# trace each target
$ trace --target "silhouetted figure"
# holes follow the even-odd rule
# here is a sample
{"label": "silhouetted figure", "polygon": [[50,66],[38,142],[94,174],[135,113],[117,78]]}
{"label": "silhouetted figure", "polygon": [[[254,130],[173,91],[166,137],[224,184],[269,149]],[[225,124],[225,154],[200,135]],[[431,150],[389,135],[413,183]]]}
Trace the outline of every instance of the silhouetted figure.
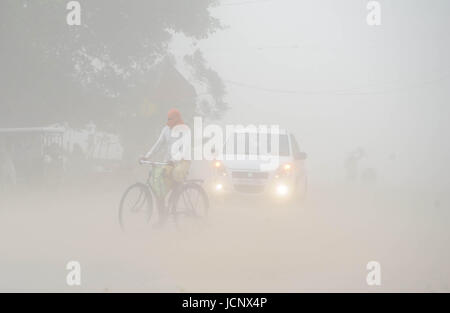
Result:
{"label": "silhouetted figure", "polygon": [[346,159],[344,164],[346,172],[346,176],[347,180],[352,182],[357,180],[359,172],[358,165],[359,161],[365,156],[364,150],[361,148],[357,149],[351,153],[349,155]]}

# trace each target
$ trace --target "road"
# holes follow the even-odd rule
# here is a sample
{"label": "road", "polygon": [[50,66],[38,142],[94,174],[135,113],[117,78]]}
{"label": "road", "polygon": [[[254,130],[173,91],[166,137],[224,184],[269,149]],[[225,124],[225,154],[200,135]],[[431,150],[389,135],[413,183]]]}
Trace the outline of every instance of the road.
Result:
{"label": "road", "polygon": [[[121,232],[117,220],[118,202],[127,182],[94,182],[56,191],[24,191],[12,193],[0,200],[0,291],[63,291],[232,292],[244,291],[267,292],[358,291],[367,292],[390,291],[450,291],[450,247],[448,199],[437,199],[435,194],[408,190],[387,190],[376,186],[340,185],[311,183],[307,202],[301,207],[277,207],[262,199],[240,197],[227,205],[212,209],[207,226],[179,233],[171,224],[156,230],[149,229],[128,233]],[[70,261],[79,261],[81,266],[81,286],[71,287],[66,284],[66,264]],[[366,266],[369,261],[378,261],[381,266],[381,286],[368,286],[366,282],[367,271]]]}

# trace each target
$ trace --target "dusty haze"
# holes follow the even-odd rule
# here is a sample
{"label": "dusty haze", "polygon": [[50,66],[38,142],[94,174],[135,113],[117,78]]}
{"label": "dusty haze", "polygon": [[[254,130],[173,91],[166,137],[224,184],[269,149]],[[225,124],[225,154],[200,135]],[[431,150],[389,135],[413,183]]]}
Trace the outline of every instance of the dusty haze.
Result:
{"label": "dusty haze", "polygon": [[[36,164],[13,159],[27,152],[14,147],[22,145],[24,138],[1,132],[3,165],[7,163],[8,151],[17,151],[12,159],[16,162],[17,182],[14,185],[4,178],[0,199],[0,291],[174,291],[191,292],[231,291],[274,291],[274,292],[323,291],[450,291],[450,3],[446,0],[381,1],[381,26],[367,26],[366,0],[199,1],[190,11],[181,0],[161,6],[161,0],[133,3],[132,8],[124,1],[112,1],[111,7],[99,0],[98,6],[81,0],[82,26],[67,26],[65,0],[49,5],[44,2],[4,1],[0,4],[0,128],[46,127],[54,124],[82,132],[88,123],[95,123],[96,130],[116,137],[124,148],[120,157],[93,154],[82,165],[70,161],[62,180],[37,179]],[[166,121],[166,113],[171,107],[179,107],[189,124],[193,116],[202,116],[209,124],[276,124],[294,133],[307,154],[308,195],[304,203],[286,207],[267,201],[265,197],[239,196],[224,205],[212,206],[207,226],[179,233],[171,224],[159,229],[144,228],[133,232],[122,233],[117,218],[120,197],[128,185],[146,178],[147,169],[137,164],[138,157],[148,150]],[[71,287],[66,284],[66,262],[79,260],[82,270],[82,286]],[[368,286],[366,282],[368,261],[380,262],[382,272],[382,286]],[[348,180],[348,160],[355,151],[364,151],[357,164],[358,179]],[[73,155],[73,145],[65,146],[65,155]]]}

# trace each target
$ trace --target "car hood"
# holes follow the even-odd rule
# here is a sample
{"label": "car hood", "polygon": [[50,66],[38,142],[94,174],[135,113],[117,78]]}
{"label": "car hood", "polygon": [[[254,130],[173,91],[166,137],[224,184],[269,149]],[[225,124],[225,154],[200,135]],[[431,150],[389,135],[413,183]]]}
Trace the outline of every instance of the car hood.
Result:
{"label": "car hood", "polygon": [[245,171],[273,171],[279,168],[280,165],[288,162],[290,158],[284,157],[269,157],[262,159],[253,160],[249,160],[248,155],[244,160],[240,160],[235,157],[234,160],[226,157],[224,158],[223,163],[226,168],[230,170]]}

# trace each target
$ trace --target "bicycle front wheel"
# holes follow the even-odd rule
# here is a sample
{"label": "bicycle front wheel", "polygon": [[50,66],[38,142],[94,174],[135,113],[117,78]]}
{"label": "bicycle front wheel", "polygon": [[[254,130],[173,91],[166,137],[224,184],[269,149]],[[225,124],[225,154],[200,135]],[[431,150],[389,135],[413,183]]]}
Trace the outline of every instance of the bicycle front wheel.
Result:
{"label": "bicycle front wheel", "polygon": [[136,183],[128,188],[123,195],[120,202],[119,213],[119,222],[123,231],[131,229],[139,229],[143,224],[147,225],[152,216],[153,210],[153,201],[151,193],[147,185],[140,183]]}

